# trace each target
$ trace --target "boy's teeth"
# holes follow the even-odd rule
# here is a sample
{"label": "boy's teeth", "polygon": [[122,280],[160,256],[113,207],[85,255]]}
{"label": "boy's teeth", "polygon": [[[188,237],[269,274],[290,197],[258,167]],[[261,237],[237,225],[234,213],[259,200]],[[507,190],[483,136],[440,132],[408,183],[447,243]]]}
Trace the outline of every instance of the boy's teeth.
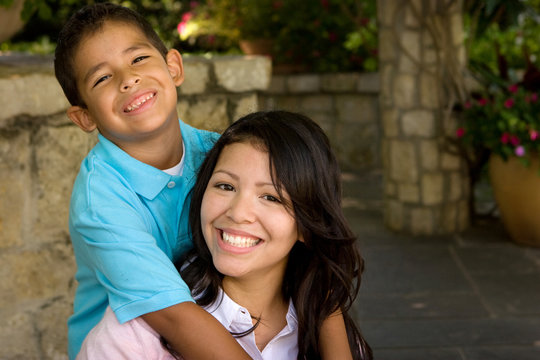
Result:
{"label": "boy's teeth", "polygon": [[236,247],[251,247],[256,245],[262,240],[249,237],[236,236],[223,232],[222,235],[223,241],[226,243]]}
{"label": "boy's teeth", "polygon": [[135,103],[131,104],[127,107],[127,112],[130,112],[138,108],[147,101],[152,98],[153,98],[154,94],[152,93],[142,99],[137,99],[139,100]]}

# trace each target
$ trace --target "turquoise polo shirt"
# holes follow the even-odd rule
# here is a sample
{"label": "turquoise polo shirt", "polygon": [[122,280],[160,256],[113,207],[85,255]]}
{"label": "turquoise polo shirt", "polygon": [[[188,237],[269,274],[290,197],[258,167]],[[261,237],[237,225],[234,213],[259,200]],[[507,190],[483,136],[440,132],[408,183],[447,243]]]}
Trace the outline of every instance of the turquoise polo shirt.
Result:
{"label": "turquoise polo shirt", "polygon": [[180,121],[181,132],[185,147],[183,172],[181,176],[172,176],[158,169],[136,160],[100,134],[99,141],[83,161],[72,192],[69,221],[69,228],[77,266],[76,279],[78,283],[74,301],[74,312],[68,321],[69,358],[75,358],[87,334],[101,319],[109,304],[122,324],[141,315],[187,301],[193,301],[188,287],[179,275],[173,264],[177,257],[192,246],[188,227],[189,193],[194,184],[197,171],[206,153],[218,138],[218,134],[193,128]]}

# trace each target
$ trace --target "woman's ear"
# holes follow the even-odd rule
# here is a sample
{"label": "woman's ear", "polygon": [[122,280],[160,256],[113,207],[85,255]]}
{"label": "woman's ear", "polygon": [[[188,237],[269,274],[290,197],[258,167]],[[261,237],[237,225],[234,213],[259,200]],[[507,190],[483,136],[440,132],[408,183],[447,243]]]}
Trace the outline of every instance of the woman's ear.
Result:
{"label": "woman's ear", "polygon": [[88,112],[88,110],[79,106],[71,106],[66,112],[69,119],[78,126],[85,132],[90,132],[94,131],[97,127],[97,125],[92,119]]}
{"label": "woman's ear", "polygon": [[170,49],[166,56],[167,65],[171,76],[176,86],[180,86],[184,80],[184,75],[182,58],[180,53],[174,49]]}

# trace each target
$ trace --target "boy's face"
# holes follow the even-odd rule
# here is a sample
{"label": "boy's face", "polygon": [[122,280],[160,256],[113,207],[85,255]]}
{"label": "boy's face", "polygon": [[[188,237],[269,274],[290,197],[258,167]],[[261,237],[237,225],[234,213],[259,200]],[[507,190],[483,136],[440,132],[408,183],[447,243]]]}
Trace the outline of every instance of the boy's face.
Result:
{"label": "boy's face", "polygon": [[177,97],[176,87],[183,82],[183,72],[181,56],[175,49],[168,52],[166,61],[156,48],[155,49],[141,31],[134,26],[119,22],[107,21],[99,31],[84,38],[75,55],[74,66],[77,86],[86,107],[73,106],[68,111],[68,116],[85,131],[92,131],[97,127],[101,134],[125,150],[138,143],[166,133],[174,126],[178,126],[176,109]]}

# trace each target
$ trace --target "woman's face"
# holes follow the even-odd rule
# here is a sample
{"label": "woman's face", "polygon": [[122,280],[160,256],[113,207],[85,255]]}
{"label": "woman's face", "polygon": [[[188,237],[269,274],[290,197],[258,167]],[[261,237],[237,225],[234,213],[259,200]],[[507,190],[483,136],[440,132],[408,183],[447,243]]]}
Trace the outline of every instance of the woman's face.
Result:
{"label": "woman's face", "polygon": [[220,155],[203,197],[201,209],[201,223],[205,239],[217,270],[226,276],[241,279],[253,278],[257,280],[265,280],[276,279],[282,281],[289,253],[295,243],[299,238],[295,219],[285,206],[290,200],[287,193],[283,192],[285,199],[281,199],[273,184],[269,170],[269,158],[267,153],[248,143],[235,143],[226,146]]}

